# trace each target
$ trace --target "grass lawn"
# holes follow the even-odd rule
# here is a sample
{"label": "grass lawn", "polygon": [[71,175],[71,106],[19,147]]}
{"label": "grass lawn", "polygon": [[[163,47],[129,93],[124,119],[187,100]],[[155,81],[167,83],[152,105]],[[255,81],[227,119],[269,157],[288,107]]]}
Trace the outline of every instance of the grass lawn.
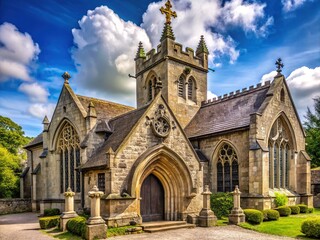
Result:
{"label": "grass lawn", "polygon": [[276,235],[292,237],[297,237],[301,238],[308,239],[300,230],[301,230],[301,225],[303,221],[309,218],[314,218],[319,217],[320,219],[320,208],[316,209],[315,209],[314,213],[310,214],[305,214],[291,215],[287,217],[282,217],[277,221],[270,221],[264,222],[259,225],[253,225],[248,223],[244,223],[240,224],[241,227],[253,230],[260,232],[265,233]]}
{"label": "grass lawn", "polygon": [[[138,225],[136,226],[128,226],[118,227],[112,228],[108,228],[107,233],[107,237],[111,237],[115,236],[124,235],[126,234],[126,230],[130,228],[140,227]],[[142,229],[139,233],[143,232]]]}

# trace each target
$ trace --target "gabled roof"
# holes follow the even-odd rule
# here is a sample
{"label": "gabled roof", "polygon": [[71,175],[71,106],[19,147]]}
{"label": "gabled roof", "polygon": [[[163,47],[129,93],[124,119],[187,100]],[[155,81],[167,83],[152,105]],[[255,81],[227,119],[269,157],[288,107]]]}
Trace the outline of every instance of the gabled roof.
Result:
{"label": "gabled roof", "polygon": [[270,86],[270,82],[262,86],[260,84],[255,88],[250,86],[249,90],[243,88],[242,92],[238,91],[236,93],[232,93],[216,100],[204,103],[198,112],[184,130],[189,138],[199,137],[244,128],[248,128],[250,124],[250,114],[256,113],[265,99]]}
{"label": "gabled roof", "polygon": [[76,95],[86,112],[91,101],[92,102],[95,108],[98,120],[99,119],[104,119],[109,120],[115,117],[123,114],[129,111],[131,111],[135,109],[135,108],[128,106],[108,101],[84,96]]}
{"label": "gabled roof", "polygon": [[128,135],[135,125],[145,112],[148,109],[149,105],[143,107],[129,112],[114,118],[109,121],[108,124],[112,130],[112,134],[108,138],[93,154],[89,159],[81,168],[82,169],[90,168],[94,168],[106,165],[106,153],[110,148],[115,152],[121,144]]}
{"label": "gabled roof", "polygon": [[23,147],[26,149],[28,149],[37,145],[38,145],[42,144],[43,140],[43,136],[42,133],[37,136],[30,142],[25,146]]}

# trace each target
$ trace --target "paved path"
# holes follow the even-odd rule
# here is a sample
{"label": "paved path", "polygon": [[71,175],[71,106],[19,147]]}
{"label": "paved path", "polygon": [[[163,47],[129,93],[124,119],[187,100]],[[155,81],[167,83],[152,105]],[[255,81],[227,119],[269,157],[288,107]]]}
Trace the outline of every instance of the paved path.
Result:
{"label": "paved path", "polygon": [[[288,240],[294,238],[290,238],[268,235],[248,230],[235,226],[225,226],[223,227],[204,228],[184,229],[173,230],[169,231],[156,233],[148,233],[129,235],[115,237],[107,239],[120,240],[170,240],[223,240],[227,239],[234,240]],[[37,240],[52,240],[53,238],[39,231],[39,227],[37,214],[33,213],[22,213],[20,214],[13,214],[0,216],[0,240],[24,240],[28,239]]]}
{"label": "paved path", "polygon": [[52,240],[53,238],[39,231],[40,227],[39,226],[37,214],[33,213],[19,213],[21,214],[0,215],[0,240],[24,240],[28,239],[37,240]]}

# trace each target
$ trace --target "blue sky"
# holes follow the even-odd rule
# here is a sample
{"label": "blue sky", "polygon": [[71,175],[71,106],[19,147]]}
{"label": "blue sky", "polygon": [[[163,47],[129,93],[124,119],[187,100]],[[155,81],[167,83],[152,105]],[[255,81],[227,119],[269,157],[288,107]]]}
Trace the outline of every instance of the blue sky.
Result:
{"label": "blue sky", "polygon": [[[22,126],[28,136],[36,136],[42,129],[41,121],[46,113],[49,117],[52,113],[63,83],[61,76],[64,71],[70,72],[72,76],[70,84],[76,93],[101,98],[135,106],[135,80],[127,77],[128,73],[134,74],[134,57],[139,41],[143,42],[147,52],[158,45],[164,20],[159,11],[164,2],[115,0],[45,0],[0,0],[0,115],[9,117]],[[177,42],[181,43],[186,47],[196,48],[200,35],[204,35],[210,52],[210,67],[216,70],[208,75],[209,96],[221,95],[268,80],[273,80],[275,67],[274,62],[280,56],[285,64],[283,71],[293,95],[301,120],[308,106],[312,107],[314,97],[320,96],[320,33],[319,24],[320,20],[319,1],[315,0],[250,1],[238,0],[221,1],[217,0],[177,0],[172,3],[179,16],[172,23]]]}

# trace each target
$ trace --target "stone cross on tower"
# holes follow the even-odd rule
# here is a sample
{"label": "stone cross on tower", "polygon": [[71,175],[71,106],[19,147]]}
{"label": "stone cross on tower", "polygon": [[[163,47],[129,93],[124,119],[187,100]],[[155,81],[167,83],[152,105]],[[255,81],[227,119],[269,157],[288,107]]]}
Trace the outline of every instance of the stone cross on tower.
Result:
{"label": "stone cross on tower", "polygon": [[64,72],[62,76],[63,80],[64,78],[64,83],[68,83],[67,84],[69,83],[69,79],[71,78],[70,74],[68,72]]}
{"label": "stone cross on tower", "polygon": [[282,64],[282,59],[280,58],[278,58],[275,64],[277,67],[278,76],[279,75],[281,75],[282,69],[284,66],[283,62]]}
{"label": "stone cross on tower", "polygon": [[176,18],[177,16],[176,12],[171,10],[172,6],[171,2],[169,1],[171,0],[168,0],[165,5],[165,8],[163,7],[160,8],[161,13],[166,15],[166,24],[171,24],[171,17],[172,17]]}

